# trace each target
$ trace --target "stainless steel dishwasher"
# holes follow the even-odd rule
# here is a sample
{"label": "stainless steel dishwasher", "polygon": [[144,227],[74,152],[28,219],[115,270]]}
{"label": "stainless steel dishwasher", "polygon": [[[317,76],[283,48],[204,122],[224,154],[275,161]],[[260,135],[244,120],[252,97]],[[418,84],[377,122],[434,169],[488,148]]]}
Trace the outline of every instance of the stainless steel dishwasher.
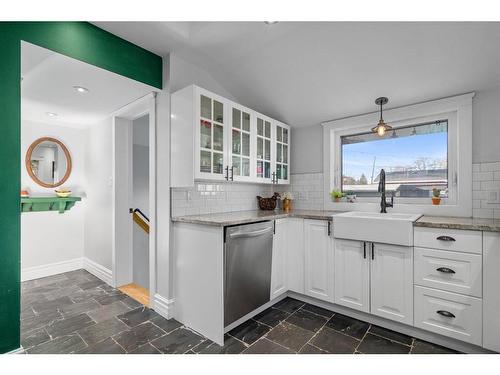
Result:
{"label": "stainless steel dishwasher", "polygon": [[270,301],[270,296],[274,221],[263,222],[236,226],[226,228],[224,254],[224,326],[227,326],[257,308]]}

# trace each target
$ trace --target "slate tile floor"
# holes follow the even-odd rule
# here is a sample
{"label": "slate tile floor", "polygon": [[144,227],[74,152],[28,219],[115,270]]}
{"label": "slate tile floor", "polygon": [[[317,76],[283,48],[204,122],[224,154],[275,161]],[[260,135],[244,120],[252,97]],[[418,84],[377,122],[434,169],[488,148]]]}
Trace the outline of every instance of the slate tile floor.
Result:
{"label": "slate tile floor", "polygon": [[21,343],[27,353],[55,353],[158,354],[162,353],[217,354],[263,354],[267,353],[282,354],[375,353],[380,354],[455,353],[454,351],[364,322],[289,298],[283,300],[226,334],[225,345],[221,347],[192,331],[173,319],[167,320],[84,270],[79,270],[22,283]]}

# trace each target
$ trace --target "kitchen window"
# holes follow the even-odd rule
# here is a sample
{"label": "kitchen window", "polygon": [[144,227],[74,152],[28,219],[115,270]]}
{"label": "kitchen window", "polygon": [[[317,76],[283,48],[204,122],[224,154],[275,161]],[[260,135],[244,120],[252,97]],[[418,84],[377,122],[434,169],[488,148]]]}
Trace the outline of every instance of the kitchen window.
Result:
{"label": "kitchen window", "polygon": [[379,197],[378,188],[381,168],[385,170],[386,176],[386,192],[400,198],[424,198],[429,199],[432,195],[432,191],[435,187],[440,190],[442,198],[447,198],[449,193],[448,132],[448,119],[437,119],[439,120],[396,127],[382,136],[370,131],[340,136],[341,154],[341,189],[344,193],[348,192],[353,193],[358,197]]}

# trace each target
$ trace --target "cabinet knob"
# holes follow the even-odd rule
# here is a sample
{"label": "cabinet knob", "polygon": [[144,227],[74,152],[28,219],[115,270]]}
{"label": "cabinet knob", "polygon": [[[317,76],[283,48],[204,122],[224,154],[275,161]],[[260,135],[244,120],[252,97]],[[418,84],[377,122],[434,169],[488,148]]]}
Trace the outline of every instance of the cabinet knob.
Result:
{"label": "cabinet knob", "polygon": [[452,313],[448,311],[444,310],[440,310],[436,311],[436,313],[442,316],[449,318],[455,318],[455,315]]}

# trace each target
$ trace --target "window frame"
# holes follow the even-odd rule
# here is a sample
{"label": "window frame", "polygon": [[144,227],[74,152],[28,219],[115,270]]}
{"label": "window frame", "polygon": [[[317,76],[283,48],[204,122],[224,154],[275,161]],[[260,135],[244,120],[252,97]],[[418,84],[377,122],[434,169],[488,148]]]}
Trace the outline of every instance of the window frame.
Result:
{"label": "window frame", "polygon": [[[474,93],[453,97],[384,111],[384,120],[395,128],[421,124],[441,120],[448,120],[448,185],[449,193],[447,198],[443,198],[440,206],[433,206],[430,198],[412,198],[396,197],[393,212],[409,212],[427,214],[463,216],[472,216],[472,100]],[[324,141],[324,210],[354,210],[375,211],[379,209],[380,197],[359,197],[355,203],[341,202],[332,202],[329,192],[336,188],[341,188],[342,159],[341,137],[355,134],[368,132],[378,120],[378,112],[369,114],[336,120],[323,123]]]}

